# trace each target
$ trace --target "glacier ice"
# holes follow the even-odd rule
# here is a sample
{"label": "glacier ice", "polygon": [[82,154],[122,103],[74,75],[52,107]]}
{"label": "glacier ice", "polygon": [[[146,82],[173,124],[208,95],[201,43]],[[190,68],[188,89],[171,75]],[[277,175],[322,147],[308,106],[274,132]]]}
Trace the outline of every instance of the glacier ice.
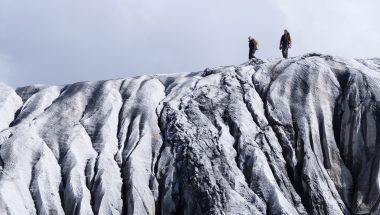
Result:
{"label": "glacier ice", "polygon": [[93,82],[84,82],[63,86],[29,86],[15,89],[0,83],[0,214],[260,214],[380,214],[380,59],[350,59],[314,53],[287,59],[253,60],[238,66],[224,66],[186,74],[162,75],[148,75],[132,78]]}

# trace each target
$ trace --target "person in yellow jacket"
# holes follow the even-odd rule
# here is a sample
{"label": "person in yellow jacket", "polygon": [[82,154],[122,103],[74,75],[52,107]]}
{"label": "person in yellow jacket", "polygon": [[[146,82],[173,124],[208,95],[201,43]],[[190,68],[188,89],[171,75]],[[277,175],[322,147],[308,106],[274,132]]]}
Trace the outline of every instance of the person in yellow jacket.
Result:
{"label": "person in yellow jacket", "polygon": [[257,58],[253,55],[255,55],[256,50],[258,50],[259,45],[257,40],[256,40],[250,36],[248,37],[249,45],[249,60],[253,58]]}

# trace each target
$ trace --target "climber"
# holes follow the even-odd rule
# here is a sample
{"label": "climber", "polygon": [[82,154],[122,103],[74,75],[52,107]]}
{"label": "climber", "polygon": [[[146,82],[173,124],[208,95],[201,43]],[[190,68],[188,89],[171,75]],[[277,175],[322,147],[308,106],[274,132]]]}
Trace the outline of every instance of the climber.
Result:
{"label": "climber", "polygon": [[257,51],[259,46],[257,41],[258,40],[256,40],[250,36],[248,37],[249,45],[249,60],[253,58],[257,58],[253,55],[255,55],[256,49]]}
{"label": "climber", "polygon": [[284,33],[281,38],[280,43],[280,50],[282,50],[282,54],[284,58],[288,58],[288,49],[291,48],[292,44],[291,36],[290,35],[288,31],[286,30],[284,30]]}

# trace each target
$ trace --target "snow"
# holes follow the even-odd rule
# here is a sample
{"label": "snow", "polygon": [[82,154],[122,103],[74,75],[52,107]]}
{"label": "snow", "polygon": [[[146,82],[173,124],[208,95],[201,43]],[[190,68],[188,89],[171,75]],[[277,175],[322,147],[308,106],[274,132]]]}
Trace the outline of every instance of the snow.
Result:
{"label": "snow", "polygon": [[1,118],[0,123],[0,131],[9,127],[10,123],[14,120],[14,117],[17,111],[21,106],[22,105],[22,101],[21,99],[12,88],[1,83],[0,84],[0,114]]}
{"label": "snow", "polygon": [[94,82],[84,82],[63,86],[31,86],[15,89],[0,83],[0,214],[352,214],[380,214],[380,140],[380,59],[348,59],[332,56],[313,53],[288,59],[253,60],[237,66],[224,66],[186,74],[146,75],[134,78]]}

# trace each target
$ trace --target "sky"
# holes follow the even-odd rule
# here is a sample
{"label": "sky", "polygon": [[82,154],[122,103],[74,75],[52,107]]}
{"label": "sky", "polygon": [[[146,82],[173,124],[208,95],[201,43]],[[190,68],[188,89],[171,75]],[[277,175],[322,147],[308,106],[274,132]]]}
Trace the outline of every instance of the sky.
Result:
{"label": "sky", "polygon": [[248,36],[252,36],[259,41],[260,48],[256,53],[256,58],[280,58],[279,41],[284,29],[289,29],[294,44],[288,55],[295,56],[311,52],[318,52],[352,58],[363,58],[380,57],[380,0],[216,0],[32,0],[0,0],[0,82],[16,87],[34,84],[59,85],[83,81],[90,81],[123,78],[147,74],[161,74],[199,71],[217,66],[242,64],[248,57]]}

